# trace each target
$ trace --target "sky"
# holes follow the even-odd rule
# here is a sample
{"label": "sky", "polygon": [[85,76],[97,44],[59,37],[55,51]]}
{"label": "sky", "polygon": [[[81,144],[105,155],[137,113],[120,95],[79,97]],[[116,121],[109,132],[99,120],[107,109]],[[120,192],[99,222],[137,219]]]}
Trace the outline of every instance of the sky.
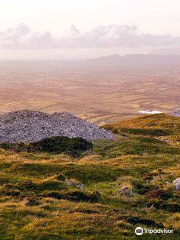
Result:
{"label": "sky", "polygon": [[180,54],[180,0],[150,0],[90,0],[13,0],[0,0],[0,59],[75,59],[99,57],[104,55],[119,54],[121,55],[139,53],[176,54]]}

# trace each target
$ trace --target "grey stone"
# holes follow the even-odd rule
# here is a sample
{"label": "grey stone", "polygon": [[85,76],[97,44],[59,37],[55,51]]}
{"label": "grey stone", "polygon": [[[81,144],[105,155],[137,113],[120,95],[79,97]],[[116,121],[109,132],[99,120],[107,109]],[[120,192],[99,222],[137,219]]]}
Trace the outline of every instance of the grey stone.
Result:
{"label": "grey stone", "polygon": [[180,178],[178,178],[174,180],[173,183],[175,186],[176,190],[180,190]]}
{"label": "grey stone", "polygon": [[114,139],[114,135],[108,131],[104,129],[100,129],[99,127],[94,124],[90,123],[85,120],[78,118],[67,112],[62,112],[50,114],[45,113],[36,111],[21,110],[23,111],[15,111],[0,115],[0,143],[27,142],[33,142],[38,141],[45,138],[53,136],[66,136],[70,138],[81,137],[87,140],[107,139],[108,140]]}

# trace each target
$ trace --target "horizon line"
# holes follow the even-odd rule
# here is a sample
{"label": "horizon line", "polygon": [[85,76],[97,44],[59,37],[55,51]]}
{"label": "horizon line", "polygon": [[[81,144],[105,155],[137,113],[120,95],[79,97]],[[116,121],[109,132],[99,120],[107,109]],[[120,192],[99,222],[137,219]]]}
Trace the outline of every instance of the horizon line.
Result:
{"label": "horizon line", "polygon": [[0,58],[0,62],[5,61],[66,61],[74,61],[72,62],[79,61],[96,60],[98,59],[111,57],[116,56],[118,56],[122,58],[128,56],[151,56],[168,57],[180,57],[180,54],[153,54],[149,53],[145,54],[141,53],[139,54],[134,53],[136,54],[123,54],[125,55],[117,54],[104,55],[94,58],[96,57],[88,58],[58,58],[60,59],[52,58],[38,58],[40,59],[32,58],[14,58]]}

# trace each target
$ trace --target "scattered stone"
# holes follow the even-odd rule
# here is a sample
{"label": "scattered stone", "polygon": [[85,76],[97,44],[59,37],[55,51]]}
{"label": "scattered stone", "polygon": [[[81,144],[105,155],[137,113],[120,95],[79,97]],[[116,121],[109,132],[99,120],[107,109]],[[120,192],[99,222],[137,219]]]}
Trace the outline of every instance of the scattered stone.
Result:
{"label": "scattered stone", "polygon": [[74,184],[72,180],[67,180],[66,182],[68,186],[73,186],[73,184]]}
{"label": "scattered stone", "polygon": [[66,180],[66,184],[69,186],[75,187],[81,190],[84,190],[84,184],[83,184],[80,182],[74,179],[68,179],[70,180]]}
{"label": "scattered stone", "polygon": [[173,183],[175,186],[176,190],[180,190],[180,178],[177,178],[177,179],[173,181]]}
{"label": "scattered stone", "polygon": [[82,183],[78,183],[77,185],[76,183],[76,187],[80,189],[80,190],[84,190],[84,185]]}
{"label": "scattered stone", "polygon": [[0,115],[0,143],[8,143],[31,142],[35,142],[49,137],[56,136],[64,136],[72,138],[80,137],[89,141],[99,139],[105,139],[109,140],[114,139],[114,135],[108,131],[84,120],[74,116],[69,113],[64,112],[49,114],[37,111],[21,110],[23,111],[15,111]]}
{"label": "scattered stone", "polygon": [[127,186],[125,186],[121,187],[121,189],[119,191],[122,195],[127,196],[132,196],[133,194],[133,192],[131,188]]}

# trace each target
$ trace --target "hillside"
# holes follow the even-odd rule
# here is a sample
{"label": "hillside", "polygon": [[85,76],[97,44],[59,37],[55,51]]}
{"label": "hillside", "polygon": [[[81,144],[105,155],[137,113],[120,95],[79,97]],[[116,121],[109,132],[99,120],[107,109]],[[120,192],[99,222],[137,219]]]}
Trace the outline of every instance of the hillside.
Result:
{"label": "hillside", "polygon": [[106,125],[105,127],[110,130],[114,132],[129,133],[143,135],[151,135],[156,137],[161,136],[168,136],[171,138],[179,134],[180,126],[180,118],[178,117],[168,115],[164,114],[157,114],[153,115],[147,115],[132,119],[116,123],[111,125]]}
{"label": "hillside", "polygon": [[135,228],[140,226],[149,229],[173,229],[175,233],[165,235],[151,234],[138,235],[138,239],[161,239],[174,240],[179,238],[180,212],[180,192],[177,185],[175,186],[174,180],[180,177],[180,145],[178,140],[180,135],[179,129],[180,119],[162,114],[161,115],[146,116],[105,126],[117,135],[116,140],[99,140],[93,142],[93,150],[83,153],[77,157],[66,154],[54,154],[36,151],[24,152],[15,152],[9,149],[0,149],[0,221],[0,239],[5,240],[77,240],[106,240],[137,239],[134,232]]}
{"label": "hillside", "polygon": [[178,117],[171,116],[164,114],[156,114],[154,115],[148,115],[142,116],[138,118],[128,120],[113,124],[112,125],[113,127],[118,128],[146,128],[154,129],[158,128],[169,129],[179,129],[180,127],[180,118]]}
{"label": "hillside", "polygon": [[88,63],[94,64],[105,65],[117,65],[122,66],[144,67],[153,66],[158,67],[166,65],[166,66],[179,65],[180,61],[180,56],[178,55],[168,55],[148,54],[133,54],[121,56],[116,54],[114,55],[106,56],[95,59],[88,60]]}

